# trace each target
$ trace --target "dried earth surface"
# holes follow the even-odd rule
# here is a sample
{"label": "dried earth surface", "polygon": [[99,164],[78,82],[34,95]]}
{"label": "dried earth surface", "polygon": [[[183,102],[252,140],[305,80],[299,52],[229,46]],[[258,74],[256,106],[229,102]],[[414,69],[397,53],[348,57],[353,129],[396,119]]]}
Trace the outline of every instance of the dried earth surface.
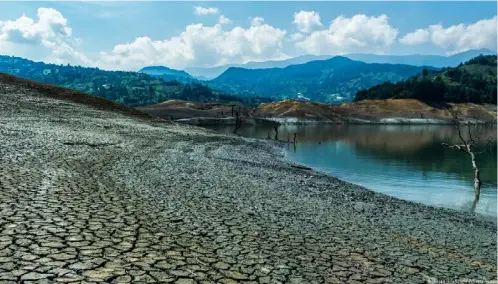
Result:
{"label": "dried earth surface", "polygon": [[294,167],[284,160],[278,146],[268,142],[218,134],[194,127],[165,122],[90,96],[2,75],[0,83],[0,283],[247,283],[426,283],[431,277],[446,281],[457,279],[496,280],[496,219],[425,206],[388,197],[322,174]]}
{"label": "dried earth surface", "polygon": [[364,124],[366,123],[381,124],[452,124],[456,113],[461,123],[496,123],[496,105],[486,104],[460,103],[462,104],[447,103],[430,105],[414,99],[388,99],[384,100],[366,100],[357,102],[334,105],[312,102],[291,100],[262,104],[251,112],[251,116],[275,120],[284,123],[308,123],[312,122]]}

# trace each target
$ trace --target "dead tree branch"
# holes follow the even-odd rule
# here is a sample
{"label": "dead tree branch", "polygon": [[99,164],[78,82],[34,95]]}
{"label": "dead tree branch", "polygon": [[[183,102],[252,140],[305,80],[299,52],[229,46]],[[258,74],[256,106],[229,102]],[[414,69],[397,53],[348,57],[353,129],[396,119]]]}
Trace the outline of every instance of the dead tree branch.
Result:
{"label": "dead tree branch", "polygon": [[238,111],[235,111],[235,128],[233,132],[233,134],[237,134],[236,133],[241,126],[240,107]]}
{"label": "dead tree branch", "polygon": [[477,165],[475,157],[477,153],[473,150],[476,143],[472,136],[470,124],[467,124],[468,130],[468,139],[464,139],[461,132],[461,125],[458,121],[458,117],[455,115],[456,119],[454,124],[458,132],[459,137],[463,144],[463,145],[454,144],[456,145],[450,145],[446,143],[442,143],[442,145],[462,151],[466,153],[470,156],[471,160],[472,167],[474,171],[474,184],[475,202],[479,201],[480,191],[480,187],[482,183],[480,179],[480,174],[479,169]]}

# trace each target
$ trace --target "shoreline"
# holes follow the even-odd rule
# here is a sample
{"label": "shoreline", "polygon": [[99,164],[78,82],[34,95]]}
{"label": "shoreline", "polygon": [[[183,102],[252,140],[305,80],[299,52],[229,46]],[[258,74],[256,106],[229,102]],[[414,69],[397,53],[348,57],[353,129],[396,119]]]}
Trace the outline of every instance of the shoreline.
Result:
{"label": "shoreline", "polygon": [[[377,121],[355,118],[344,121],[322,120],[304,120],[297,118],[292,118],[252,117],[244,117],[242,123],[249,126],[268,125],[328,125],[332,124],[341,125],[451,125],[455,123],[449,120],[433,119],[424,119],[395,117],[387,118],[382,118]],[[191,117],[172,120],[175,122],[192,125],[199,126],[230,125],[235,125],[235,119],[232,117],[217,118],[213,117]],[[462,120],[458,123],[464,124],[477,125],[497,125],[497,121],[467,120]]]}
{"label": "shoreline", "polygon": [[122,282],[224,283],[421,283],[433,278],[496,280],[496,221],[480,215],[433,207],[394,198],[338,179],[327,174],[297,168],[287,161],[280,145],[269,141],[222,134],[196,127],[144,117],[135,117],[112,109],[104,110],[44,96],[39,91],[24,87],[12,88],[8,87],[0,97],[0,141],[4,147],[0,148],[0,205],[2,230],[0,234],[0,279],[15,282],[38,280],[48,282],[61,281]]}
{"label": "shoreline", "polygon": [[[471,212],[454,209],[441,206],[436,206],[432,205],[401,198],[391,195],[357,184],[353,182],[347,181],[326,172],[327,171],[320,170],[312,166],[308,165],[301,164],[297,162],[292,160],[287,154],[288,150],[285,149],[287,143],[283,144],[281,142],[283,141],[278,141],[278,147],[282,147],[281,151],[283,156],[282,162],[290,164],[295,165],[302,168],[309,168],[311,173],[312,172],[321,174],[341,181],[375,193],[393,199],[418,205],[425,206],[435,209],[442,209],[465,214],[469,214],[473,216],[477,216],[487,218],[492,221],[498,222],[498,215],[491,216],[491,215],[477,213],[475,212]],[[272,140],[267,143],[276,142]],[[258,140],[268,141],[264,139],[260,139]]]}
{"label": "shoreline", "polygon": [[[261,119],[278,122],[282,125],[295,125],[318,124],[339,124],[344,125],[348,124],[357,125],[450,125],[454,123],[452,120],[434,119],[406,118],[401,117],[397,117],[381,118],[378,120],[373,120],[354,118],[350,118],[346,120],[342,121],[326,120],[305,120],[298,118],[293,117],[279,118],[265,117],[261,117]],[[467,120],[460,120],[459,122],[463,124],[480,125],[496,125],[498,121]]]}

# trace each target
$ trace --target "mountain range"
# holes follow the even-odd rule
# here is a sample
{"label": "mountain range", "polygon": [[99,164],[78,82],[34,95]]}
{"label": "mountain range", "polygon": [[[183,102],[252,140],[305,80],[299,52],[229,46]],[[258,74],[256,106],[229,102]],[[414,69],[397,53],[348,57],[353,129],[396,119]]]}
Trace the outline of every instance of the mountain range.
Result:
{"label": "mountain range", "polygon": [[[245,97],[256,96],[268,97],[274,100],[287,99],[300,99],[331,103],[345,102],[352,101],[358,91],[386,82],[396,82],[417,74],[421,72],[423,68],[433,69],[456,66],[481,54],[496,54],[496,52],[486,49],[467,51],[448,56],[432,55],[387,55],[365,54],[351,54],[343,56],[323,56],[307,55],[279,61],[252,62],[220,66],[211,68],[187,68],[182,71],[160,66],[145,67],[139,71],[168,80],[176,80],[184,83],[197,82],[207,85],[216,90],[222,92]],[[375,64],[370,66],[364,64]]]}
{"label": "mountain range", "polygon": [[[362,61],[368,63],[379,63],[404,64],[418,66],[449,67],[453,67],[457,65],[481,54],[488,55],[495,55],[497,52],[487,49],[479,49],[477,50],[471,50],[448,56],[415,54],[411,55],[387,55],[365,54],[353,54],[341,55],[353,60]],[[318,60],[326,60],[335,56],[333,55],[306,55],[279,61],[250,62],[243,64],[231,64],[214,67],[188,67],[183,70],[197,79],[204,80],[210,80],[216,78],[231,67],[237,67],[251,69],[284,68],[291,65],[301,64]]]}
{"label": "mountain range", "polygon": [[[398,64],[368,63],[352,60],[346,57],[337,56],[333,58],[309,56],[294,58],[282,61],[254,62],[245,65],[251,67],[261,67],[257,69],[230,67],[217,78],[207,81],[199,81],[183,70],[177,70],[162,66],[153,66],[145,67],[138,72],[106,71],[100,69],[77,66],[48,64],[17,57],[0,56],[0,71],[28,79],[74,89],[95,95],[128,106],[150,105],[172,99],[207,102],[223,102],[228,103],[237,102],[254,105],[272,100],[291,99],[298,99],[332,103],[352,101],[357,92],[385,82],[394,83],[420,73],[425,68],[434,72],[439,68]],[[478,53],[494,53],[488,50],[475,50],[447,57],[429,56],[401,56],[360,55],[364,61],[383,61],[404,60],[404,62],[425,62],[434,65],[456,65],[468,57]],[[267,68],[273,66],[279,67]]]}
{"label": "mountain range", "polygon": [[352,101],[356,93],[361,90],[387,81],[396,82],[407,78],[421,72],[425,68],[434,69],[436,68],[396,64],[365,63],[340,56],[336,56],[330,59],[314,61],[302,64],[292,65],[282,68],[258,69],[250,69],[231,67],[221,75],[205,83],[212,88],[227,93],[243,96],[257,96],[268,97],[274,100],[293,99],[301,99],[329,103],[334,103]]}

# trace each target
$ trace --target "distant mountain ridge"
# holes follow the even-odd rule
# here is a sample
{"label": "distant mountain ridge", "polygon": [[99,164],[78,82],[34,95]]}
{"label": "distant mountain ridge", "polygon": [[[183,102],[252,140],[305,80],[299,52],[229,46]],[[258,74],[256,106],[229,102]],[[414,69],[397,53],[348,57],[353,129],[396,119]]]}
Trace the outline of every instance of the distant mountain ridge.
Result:
{"label": "distant mountain ridge", "polygon": [[[420,66],[447,67],[453,67],[457,65],[481,54],[488,55],[495,55],[497,52],[487,49],[480,49],[478,50],[471,50],[448,56],[415,54],[413,55],[387,55],[365,54],[353,54],[341,55],[353,60],[362,61],[366,63],[378,63],[401,64]],[[250,62],[243,64],[230,64],[214,67],[189,67],[184,69],[187,73],[196,78],[202,80],[208,80],[216,78],[231,67],[238,67],[250,69],[284,68],[291,65],[300,64],[318,60],[326,60],[335,56],[333,55],[306,55],[279,61],[274,60],[261,62]]]}
{"label": "distant mountain ridge", "polygon": [[[414,75],[422,71],[424,67],[394,64],[370,64],[339,56],[326,60],[313,61],[302,64],[288,66],[284,68],[258,69],[249,69],[234,67],[230,68],[217,78],[207,82],[210,87],[226,92],[243,96],[258,96],[269,97],[275,100],[303,98],[318,102],[333,103],[352,101],[357,91],[388,81],[396,82]],[[430,69],[434,67],[425,67]]]}
{"label": "distant mountain ridge", "polygon": [[182,82],[189,82],[196,81],[196,79],[186,72],[182,70],[178,70],[169,68],[164,66],[148,66],[139,70],[138,72],[161,78],[165,80],[165,81],[169,81],[176,80]]}
{"label": "distant mountain ridge", "polygon": [[488,49],[480,49],[478,50],[471,50],[448,56],[430,55],[415,54],[413,55],[383,55],[361,54],[351,54],[345,56],[351,59],[361,61],[368,63],[379,63],[400,64],[404,64],[418,66],[430,66],[443,68],[444,67],[454,67],[473,58],[482,54],[485,55],[496,55],[496,52]]}
{"label": "distant mountain ridge", "polygon": [[280,68],[284,68],[291,65],[301,64],[306,63],[312,61],[329,59],[333,57],[328,55],[324,56],[309,55],[301,56],[284,60],[274,60],[259,62],[248,62],[244,64],[230,64],[214,67],[191,67],[185,68],[185,71],[198,79],[207,80],[213,79],[217,77],[227,70],[232,67],[236,67],[248,69],[259,69]]}

